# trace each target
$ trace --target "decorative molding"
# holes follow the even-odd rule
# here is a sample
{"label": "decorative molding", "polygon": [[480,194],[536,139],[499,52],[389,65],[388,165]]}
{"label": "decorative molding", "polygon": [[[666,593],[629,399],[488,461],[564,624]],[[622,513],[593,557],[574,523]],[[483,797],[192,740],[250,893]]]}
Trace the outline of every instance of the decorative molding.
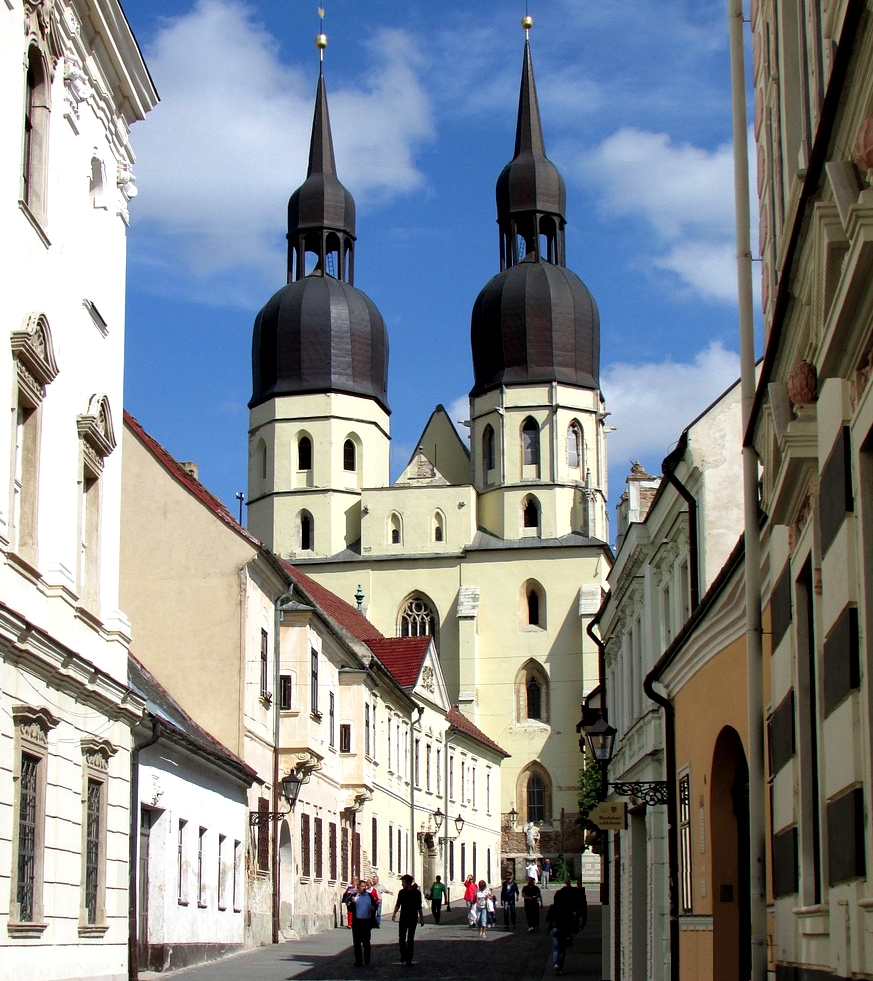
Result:
{"label": "decorative molding", "polygon": [[48,709],[24,704],[17,704],[12,707],[13,719],[20,736],[42,747],[47,747],[48,733],[58,725],[60,721]]}
{"label": "decorative molding", "polygon": [[90,398],[87,411],[77,417],[77,429],[85,451],[87,461],[97,475],[102,471],[105,458],[109,456],[117,445],[108,398],[104,395],[95,395]]}
{"label": "decorative molding", "polygon": [[119,751],[109,740],[89,736],[82,739],[80,743],[84,762],[86,766],[104,773],[108,772],[109,759]]}
{"label": "decorative molding", "polygon": [[46,386],[52,382],[59,372],[50,328],[45,314],[40,312],[31,312],[25,316],[21,328],[11,333],[11,349],[17,365],[19,387],[34,407],[38,406],[46,395]]}

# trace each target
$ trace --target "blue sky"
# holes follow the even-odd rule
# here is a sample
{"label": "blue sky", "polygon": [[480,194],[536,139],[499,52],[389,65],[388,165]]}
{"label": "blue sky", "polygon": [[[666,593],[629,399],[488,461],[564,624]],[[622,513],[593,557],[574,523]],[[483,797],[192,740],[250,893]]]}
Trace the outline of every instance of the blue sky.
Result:
{"label": "blue sky", "polygon": [[[618,498],[632,458],[656,472],[683,428],[738,375],[728,37],[725,0],[529,0],[532,51],[547,150],[567,181],[567,264],[588,284],[601,310],[601,385],[616,431],[609,436],[611,502]],[[251,329],[257,311],[285,281],[286,200],[305,175],[317,73],[318,1],[130,0],[124,6],[163,101],[132,133],[139,196],[131,203],[125,406],[179,459],[197,461],[202,481],[236,512],[235,492],[246,489],[247,402],[251,394]],[[473,382],[469,343],[470,310],[479,291],[500,268],[493,189],[499,172],[512,155],[523,42],[524,1],[480,0],[474,3],[325,0],[325,70],[339,177],[355,196],[358,210],[355,285],[374,299],[389,329],[392,474],[403,467],[433,407],[441,401],[456,419],[467,419],[466,396]]]}

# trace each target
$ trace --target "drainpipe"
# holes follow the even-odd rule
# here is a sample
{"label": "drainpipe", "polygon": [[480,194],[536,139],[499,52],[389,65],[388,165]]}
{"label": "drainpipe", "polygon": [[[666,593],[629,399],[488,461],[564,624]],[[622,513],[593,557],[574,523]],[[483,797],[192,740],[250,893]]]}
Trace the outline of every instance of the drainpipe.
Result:
{"label": "drainpipe", "polygon": [[[416,855],[418,848],[418,840],[415,825],[415,814],[416,810],[415,797],[415,779],[416,775],[415,760],[415,726],[416,722],[420,723],[424,710],[424,706],[413,706],[410,715],[410,823],[411,865],[410,873],[415,881]],[[417,719],[412,718],[417,711]]]}
{"label": "drainpipe", "polygon": [[137,981],[139,974],[138,951],[138,878],[139,818],[139,756],[142,751],[156,744],[162,735],[162,723],[160,719],[150,715],[152,722],[152,736],[139,746],[134,739],[131,756],[129,861],[129,928],[128,951],[129,958],[128,975],[130,981]]}
{"label": "drainpipe", "polygon": [[450,815],[449,806],[450,802],[448,781],[449,773],[449,748],[451,737],[457,730],[454,726],[449,726],[445,738],[444,780],[443,791],[443,800],[445,804],[444,813],[444,829],[445,839],[443,847],[443,879],[446,886],[446,904],[450,903],[449,892],[449,830]]}
{"label": "drainpipe", "polygon": [[[289,584],[288,590],[276,600],[274,608],[274,675],[273,698],[273,754],[271,808],[273,814],[277,814],[279,810],[280,697],[280,656],[281,652],[280,633],[283,611],[293,602],[293,584]],[[280,923],[280,877],[279,854],[279,832],[280,820],[271,820],[272,842],[272,943],[279,943]],[[291,834],[292,842],[295,836]]]}
{"label": "drainpipe", "polygon": [[697,503],[695,498],[675,474],[675,469],[688,448],[688,430],[686,429],[682,434],[676,447],[662,462],[662,473],[667,480],[676,490],[688,506],[689,557],[690,609],[692,613],[700,603],[700,584]]}
{"label": "drainpipe", "polygon": [[[764,981],[767,975],[767,923],[765,881],[765,801],[763,654],[761,597],[761,574],[758,487],[758,459],[749,431],[753,416],[756,396],[750,226],[746,102],[742,0],[728,0],[733,128],[738,299],[740,338],[741,393],[745,439],[743,445],[745,568],[748,736],[751,955],[751,981]],[[780,296],[789,279],[787,272],[779,288]]]}

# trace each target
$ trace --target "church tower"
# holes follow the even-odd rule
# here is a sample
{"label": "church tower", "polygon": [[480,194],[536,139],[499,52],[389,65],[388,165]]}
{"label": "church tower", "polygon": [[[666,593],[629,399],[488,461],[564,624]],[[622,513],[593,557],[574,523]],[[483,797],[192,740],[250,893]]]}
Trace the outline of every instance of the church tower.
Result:
{"label": "church tower", "polygon": [[471,447],[473,482],[479,496],[479,524],[497,537],[508,540],[526,538],[557,539],[572,533],[608,541],[605,433],[603,403],[599,388],[600,325],[597,307],[589,290],[565,264],[566,185],[554,164],[546,156],[530,51],[530,22],[527,18],[514,156],[498,177],[496,192],[501,271],[486,284],[475,302],[470,325],[475,384],[471,392]]}
{"label": "church tower", "polygon": [[252,349],[253,391],[249,405],[248,528],[278,554],[312,558],[336,554],[360,538],[362,488],[389,484],[389,409],[387,399],[388,339],[383,319],[372,300],[354,286],[355,206],[352,196],[337,178],[323,69],[324,33],[316,41],[322,55],[315,104],[307,178],[288,200],[288,283],[271,298],[255,318]]}

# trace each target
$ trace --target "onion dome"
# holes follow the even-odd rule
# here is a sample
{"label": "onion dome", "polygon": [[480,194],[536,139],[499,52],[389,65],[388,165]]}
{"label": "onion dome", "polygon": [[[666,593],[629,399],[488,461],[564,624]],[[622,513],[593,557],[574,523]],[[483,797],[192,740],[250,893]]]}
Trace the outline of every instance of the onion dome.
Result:
{"label": "onion dome", "polygon": [[[475,384],[470,394],[474,397],[501,385],[557,382],[592,389],[599,387],[600,330],[597,306],[589,290],[575,274],[566,268],[564,238],[566,195],[564,181],[554,164],[546,157],[532,65],[529,38],[525,40],[514,157],[499,176],[496,189],[501,270],[482,290],[474,305],[470,326]],[[531,25],[522,21],[527,32]]]}
{"label": "onion dome", "polygon": [[307,179],[290,197],[288,212],[288,283],[267,302],[255,320],[252,345],[253,391],[250,408],[275,397],[320,392],[343,392],[374,399],[387,411],[388,338],[384,322],[373,301],[354,286],[355,208],[353,197],[337,179],[324,78],[320,71],[315,107]]}
{"label": "onion dome", "polygon": [[599,314],[593,296],[581,280],[569,269],[539,259],[530,253],[519,263],[494,276],[480,293],[474,305],[471,321],[471,339],[475,383],[470,395],[477,396],[500,385],[556,382],[592,389],[599,388],[600,333]]}
{"label": "onion dome", "polygon": [[371,299],[350,284],[317,270],[308,276],[285,286],[274,295],[257,315],[254,326],[252,354],[253,372],[253,393],[249,408],[275,397],[318,392],[344,392],[373,399],[388,412],[387,395],[388,339],[383,319]]}

